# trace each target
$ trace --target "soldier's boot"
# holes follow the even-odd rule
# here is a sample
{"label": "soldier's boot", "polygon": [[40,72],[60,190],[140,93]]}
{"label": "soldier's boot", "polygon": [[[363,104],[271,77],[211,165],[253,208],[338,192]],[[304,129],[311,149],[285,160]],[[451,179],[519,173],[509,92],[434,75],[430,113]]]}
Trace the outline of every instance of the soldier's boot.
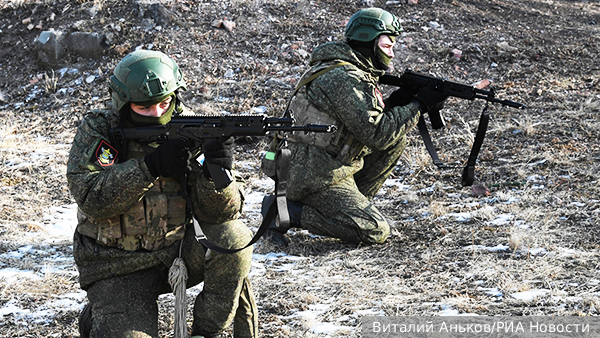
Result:
{"label": "soldier's boot", "polygon": [[83,309],[79,317],[79,329],[80,337],[83,338],[89,338],[92,327],[92,308],[91,303],[87,303]]}
{"label": "soldier's boot", "polygon": [[[282,226],[274,219],[270,224],[264,237],[268,239],[274,244],[286,247],[289,245],[289,241],[285,235],[291,227],[301,228],[301,217],[303,206],[301,203],[288,200],[286,202],[290,220],[290,224],[286,226]],[[275,195],[268,195],[263,199],[261,213],[265,217],[269,207],[275,200]]]}
{"label": "soldier's boot", "polygon": [[223,333],[209,333],[199,328],[195,321],[192,326],[191,337],[189,338],[225,338],[226,334],[222,332]]}

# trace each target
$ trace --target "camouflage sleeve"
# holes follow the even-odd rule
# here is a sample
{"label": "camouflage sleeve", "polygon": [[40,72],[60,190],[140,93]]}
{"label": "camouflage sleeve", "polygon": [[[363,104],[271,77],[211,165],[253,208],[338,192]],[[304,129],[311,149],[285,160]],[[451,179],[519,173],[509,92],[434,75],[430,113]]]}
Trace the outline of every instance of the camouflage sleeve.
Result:
{"label": "camouflage sleeve", "polygon": [[[148,170],[143,161],[133,159],[118,164],[118,151],[110,145],[108,136],[110,125],[106,112],[93,112],[85,117],[78,129],[71,148],[66,173],[70,191],[82,212],[96,219],[104,219],[116,216],[129,210],[144,194],[147,190],[153,186],[154,178],[150,177]],[[109,152],[104,163],[100,163],[102,159],[99,149]]]}
{"label": "camouflage sleeve", "polygon": [[384,110],[384,106],[382,94],[374,81],[369,79],[370,75],[354,67],[339,67],[315,79],[308,87],[308,94],[313,103],[344,124],[353,136],[370,148],[376,150],[387,149],[390,145],[394,144],[414,127],[418,121],[420,112],[418,105],[414,103],[401,107],[396,107],[391,110]]}
{"label": "camouflage sleeve", "polygon": [[210,180],[203,174],[200,166],[196,166],[189,176],[188,185],[190,186],[192,202],[196,216],[202,221],[210,223],[222,223],[229,220],[238,219],[241,213],[244,201],[243,189],[243,184],[240,177],[236,176],[235,180],[225,188],[221,190],[216,190],[214,182]]}

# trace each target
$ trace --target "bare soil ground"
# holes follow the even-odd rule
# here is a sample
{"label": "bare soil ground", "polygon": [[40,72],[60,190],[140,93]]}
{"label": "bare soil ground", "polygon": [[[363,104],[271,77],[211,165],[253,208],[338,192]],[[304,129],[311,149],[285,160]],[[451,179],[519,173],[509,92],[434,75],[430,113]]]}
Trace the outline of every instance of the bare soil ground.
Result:
{"label": "bare soil ground", "polygon": [[[359,312],[374,309],[388,315],[437,315],[449,307],[463,314],[597,316],[600,308],[599,233],[600,195],[600,63],[600,3],[590,0],[422,0],[416,5],[387,1],[297,0],[144,1],[0,0],[0,254],[43,239],[44,233],[38,225],[48,208],[72,203],[64,175],[70,142],[83,115],[92,108],[103,108],[108,101],[107,80],[118,60],[137,47],[158,49],[176,58],[187,78],[189,90],[183,96],[194,111],[244,113],[263,108],[268,115],[278,116],[316,45],[342,38],[344,26],[353,12],[374,4],[402,17],[404,30],[393,64],[397,74],[406,68],[466,83],[491,79],[499,97],[526,103],[524,111],[493,105],[490,126],[475,173],[477,181],[491,188],[490,196],[477,196],[460,184],[461,168],[470,151],[483,103],[450,99],[446,105],[447,128],[431,133],[443,160],[458,167],[442,170],[433,165],[416,130],[410,134],[410,145],[391,178],[403,185],[385,186],[375,203],[393,223],[392,235],[385,244],[365,248],[296,231],[285,254],[302,257],[292,270],[272,269],[252,277],[260,310],[260,330],[263,337],[323,337],[313,330],[314,322],[332,322],[348,328],[332,335],[360,337]],[[111,34],[111,48],[97,60],[70,55],[52,70],[38,66],[33,42],[42,30],[50,29]],[[77,276],[48,276],[42,281],[12,284],[0,279],[0,307],[11,301],[31,309],[44,300],[78,290]],[[51,323],[16,323],[10,315],[0,318],[1,337],[77,337],[77,311],[61,311]],[[238,140],[237,160],[250,192],[267,193],[259,167],[259,155],[267,141],[259,138]],[[171,337],[172,319],[169,300],[161,300],[161,337]],[[294,313],[325,302],[329,308],[313,321],[294,317]],[[527,290],[542,290],[532,301],[510,296]],[[235,22],[233,31],[212,26],[215,19]],[[37,266],[32,262],[2,261],[0,267]],[[169,11],[159,18],[148,8],[156,2]],[[263,254],[275,249],[267,243],[259,243],[254,251]],[[243,216],[250,226],[258,226],[256,211]],[[61,243],[59,249],[68,252],[70,243]],[[462,51],[460,60],[455,57],[454,49]],[[61,73],[64,67],[78,70]]]}

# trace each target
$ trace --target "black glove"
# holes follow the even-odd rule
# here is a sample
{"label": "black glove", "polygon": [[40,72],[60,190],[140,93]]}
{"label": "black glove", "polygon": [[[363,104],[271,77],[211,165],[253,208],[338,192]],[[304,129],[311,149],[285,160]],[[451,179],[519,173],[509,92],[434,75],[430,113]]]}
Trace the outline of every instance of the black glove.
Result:
{"label": "black glove", "polygon": [[414,95],[408,91],[402,89],[398,89],[391,93],[384,101],[387,110],[397,106],[403,106],[408,104],[414,100]]}
{"label": "black glove", "polygon": [[433,111],[438,111],[442,109],[447,96],[441,92],[431,89],[427,87],[423,87],[415,97],[415,99],[419,104],[423,113]]}
{"label": "black glove", "polygon": [[[202,149],[205,159],[205,163],[209,163],[214,164],[222,168],[230,170],[232,169],[233,159],[233,151],[234,137],[220,137],[218,138],[208,138],[203,140]],[[207,165],[203,166],[205,175],[209,178],[211,177],[207,169]]]}
{"label": "black glove", "polygon": [[190,162],[192,158],[190,151],[185,148],[186,142],[179,139],[173,139],[175,140],[170,140],[161,145],[153,152],[145,156],[144,160],[152,176],[155,177],[162,176],[167,178],[179,173],[183,173],[191,171]]}

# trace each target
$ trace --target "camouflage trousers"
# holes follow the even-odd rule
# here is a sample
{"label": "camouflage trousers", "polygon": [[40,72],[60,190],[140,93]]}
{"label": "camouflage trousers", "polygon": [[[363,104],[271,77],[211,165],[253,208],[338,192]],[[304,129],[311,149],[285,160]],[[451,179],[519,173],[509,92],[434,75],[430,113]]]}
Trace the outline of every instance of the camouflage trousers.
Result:
{"label": "camouflage trousers", "polygon": [[[80,279],[87,281],[81,285],[87,292],[88,299],[92,307],[92,330],[89,337],[96,338],[142,338],[158,337],[158,309],[157,300],[159,295],[172,292],[168,280],[168,272],[171,262],[178,256],[181,243],[181,255],[186,264],[188,275],[187,288],[204,281],[203,291],[195,298],[193,314],[194,325],[207,332],[223,332],[233,321],[234,325],[234,338],[256,338],[258,334],[258,315],[254,297],[248,278],[251,263],[252,247],[233,254],[220,254],[212,251],[209,258],[205,260],[205,248],[195,240],[193,227],[188,227],[184,239],[163,250],[153,251],[142,250],[130,252],[111,247],[97,245],[93,239],[76,233],[74,239],[74,255],[80,274]],[[203,230],[212,242],[225,248],[236,248],[247,244],[251,238],[251,233],[244,224],[237,220],[218,224],[202,224]]]}
{"label": "camouflage trousers", "polygon": [[346,242],[355,243],[376,244],[383,243],[388,237],[390,233],[389,223],[377,208],[373,205],[372,200],[392,172],[406,146],[406,138],[402,138],[399,142],[385,150],[373,152],[364,157],[364,165],[362,169],[352,176],[346,178],[322,191],[305,196],[300,202],[304,205],[301,217],[301,227],[314,234],[337,238]]}

